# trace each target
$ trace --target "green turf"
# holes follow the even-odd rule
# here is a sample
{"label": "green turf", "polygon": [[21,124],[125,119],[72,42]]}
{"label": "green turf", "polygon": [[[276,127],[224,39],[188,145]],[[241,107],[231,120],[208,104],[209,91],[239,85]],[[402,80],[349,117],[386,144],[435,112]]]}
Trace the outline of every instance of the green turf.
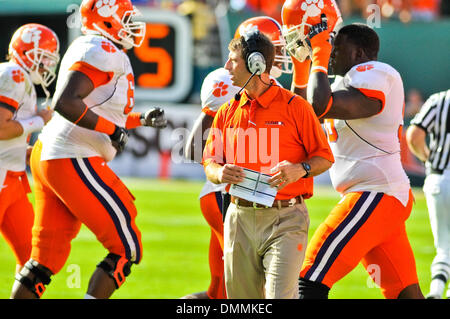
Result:
{"label": "green turf", "polygon": [[[142,233],[144,252],[141,264],[133,267],[132,273],[122,288],[115,292],[112,298],[178,298],[188,293],[206,290],[209,284],[208,249],[210,231],[200,211],[198,195],[204,183],[200,182],[125,179],[125,182],[135,196],[138,210],[137,224]],[[55,275],[42,298],[83,298],[89,279],[97,264],[107,253],[91,232],[83,226],[77,238],[73,241],[71,254],[60,274]],[[434,255],[433,239],[431,233],[425,201],[421,189],[415,189],[416,203],[410,218],[407,223],[407,229],[416,258],[419,279],[423,292],[427,293],[430,280],[430,265]],[[372,283],[362,266],[358,266],[355,270],[335,285],[330,294],[330,298],[382,298],[380,291]],[[338,201],[339,197],[330,187],[316,187],[315,196],[307,201],[311,219],[310,238],[319,224]],[[4,240],[0,240],[0,254],[2,258],[0,265],[0,298],[8,298],[14,278],[15,261],[12,253]]]}

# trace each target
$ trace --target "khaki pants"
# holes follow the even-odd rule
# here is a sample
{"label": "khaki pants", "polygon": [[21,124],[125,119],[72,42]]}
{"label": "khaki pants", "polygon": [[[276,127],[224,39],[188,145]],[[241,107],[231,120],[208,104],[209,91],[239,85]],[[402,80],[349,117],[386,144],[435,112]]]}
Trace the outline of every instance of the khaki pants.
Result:
{"label": "khaki pants", "polygon": [[225,281],[228,299],[279,299],[298,298],[298,278],[305,255],[308,236],[309,220],[308,212],[305,203],[303,202],[290,207],[276,208],[258,208],[237,206],[231,202],[227,212],[224,227],[224,257]]}

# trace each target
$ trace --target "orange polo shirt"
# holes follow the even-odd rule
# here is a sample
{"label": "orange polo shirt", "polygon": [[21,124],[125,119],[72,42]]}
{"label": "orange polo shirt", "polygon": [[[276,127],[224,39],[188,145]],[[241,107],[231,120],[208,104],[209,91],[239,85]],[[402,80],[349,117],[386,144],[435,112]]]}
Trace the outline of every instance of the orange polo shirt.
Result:
{"label": "orange polo shirt", "polygon": [[[205,147],[203,155],[203,163],[205,167],[212,161],[222,165],[229,163],[271,175],[270,169],[280,162],[286,160],[292,163],[299,163],[318,155],[334,163],[334,158],[324,133],[311,105],[304,99],[287,90],[273,84],[269,89],[256,99],[251,100],[244,90],[240,100],[233,99],[221,106],[214,119]],[[289,199],[299,195],[309,198],[313,193],[313,177],[300,179],[296,182],[289,184],[277,193],[276,199]]]}

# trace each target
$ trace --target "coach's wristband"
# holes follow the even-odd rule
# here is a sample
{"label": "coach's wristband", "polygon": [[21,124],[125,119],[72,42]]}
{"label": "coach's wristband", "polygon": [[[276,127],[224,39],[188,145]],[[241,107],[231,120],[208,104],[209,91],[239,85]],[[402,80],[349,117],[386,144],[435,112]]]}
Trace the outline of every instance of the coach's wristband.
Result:
{"label": "coach's wristband", "polygon": [[23,128],[23,135],[27,135],[33,132],[35,132],[41,130],[45,124],[43,118],[40,116],[33,116],[33,117],[26,119],[18,120],[18,121],[21,125]]}

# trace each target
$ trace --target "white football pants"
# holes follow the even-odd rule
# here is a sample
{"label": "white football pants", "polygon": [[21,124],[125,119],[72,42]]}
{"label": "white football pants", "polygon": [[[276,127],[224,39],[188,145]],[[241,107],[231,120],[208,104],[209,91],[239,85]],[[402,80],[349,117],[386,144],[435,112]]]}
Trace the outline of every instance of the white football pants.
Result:
{"label": "white football pants", "polygon": [[431,174],[426,177],[423,189],[425,194],[428,208],[431,227],[434,238],[434,243],[436,250],[436,255],[431,266],[431,276],[432,278],[438,275],[444,275],[448,281],[450,274],[450,170],[446,169],[442,175],[436,174]]}

